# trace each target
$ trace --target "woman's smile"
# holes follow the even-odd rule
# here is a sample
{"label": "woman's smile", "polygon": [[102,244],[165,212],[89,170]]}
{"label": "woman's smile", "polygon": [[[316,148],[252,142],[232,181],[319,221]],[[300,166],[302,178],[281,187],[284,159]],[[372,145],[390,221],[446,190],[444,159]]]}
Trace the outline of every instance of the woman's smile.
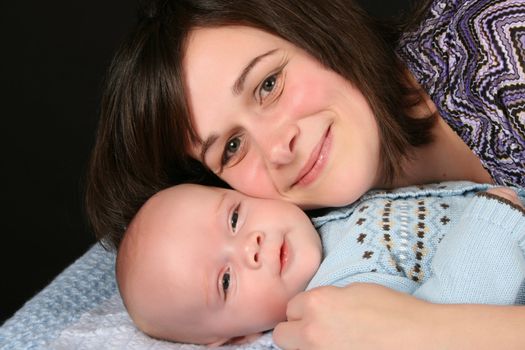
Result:
{"label": "woman's smile", "polygon": [[332,139],[331,126],[328,128],[326,133],[324,133],[322,138],[313,150],[308,160],[300,172],[298,177],[292,186],[305,187],[315,181],[322,173],[328,160],[329,154],[331,149]]}

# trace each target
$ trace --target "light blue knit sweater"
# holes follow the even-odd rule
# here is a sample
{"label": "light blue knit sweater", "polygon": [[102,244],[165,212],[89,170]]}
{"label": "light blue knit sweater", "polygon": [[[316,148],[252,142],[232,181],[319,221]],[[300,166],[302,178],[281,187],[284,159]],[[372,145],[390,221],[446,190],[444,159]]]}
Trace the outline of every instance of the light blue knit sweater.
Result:
{"label": "light blue knit sweater", "polygon": [[[324,258],[319,270],[309,284],[308,289],[325,285],[344,286],[354,282],[374,282],[433,302],[452,303],[522,304],[525,300],[525,213],[501,198],[488,195],[484,192],[489,186],[463,182],[450,182],[420,187],[409,187],[387,192],[371,192],[352,205],[334,210],[326,215],[312,219],[322,238]],[[521,200],[525,202],[525,190],[518,189]]]}

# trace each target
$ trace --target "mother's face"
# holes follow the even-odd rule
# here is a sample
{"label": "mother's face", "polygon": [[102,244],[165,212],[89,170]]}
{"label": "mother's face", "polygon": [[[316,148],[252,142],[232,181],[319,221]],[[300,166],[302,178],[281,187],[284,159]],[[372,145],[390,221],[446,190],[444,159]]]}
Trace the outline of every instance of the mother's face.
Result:
{"label": "mother's face", "polygon": [[194,146],[191,153],[235,189],[252,196],[287,200],[306,208],[343,205],[353,202],[366,191],[377,185],[379,177],[379,136],[375,119],[367,101],[355,87],[333,71],[327,69],[306,53],[285,40],[262,31],[246,27],[233,26],[229,27],[195,29],[190,35],[184,60],[185,80],[189,104],[196,131],[203,143]]}

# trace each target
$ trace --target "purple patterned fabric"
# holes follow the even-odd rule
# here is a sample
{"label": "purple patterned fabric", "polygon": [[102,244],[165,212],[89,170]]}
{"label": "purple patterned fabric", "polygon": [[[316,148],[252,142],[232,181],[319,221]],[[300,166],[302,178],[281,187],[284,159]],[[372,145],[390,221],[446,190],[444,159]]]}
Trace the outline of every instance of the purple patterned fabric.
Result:
{"label": "purple patterned fabric", "polygon": [[525,186],[525,0],[435,0],[431,6],[429,13],[418,29],[403,36],[397,52],[418,81],[429,94],[445,120],[478,156],[497,184]]}

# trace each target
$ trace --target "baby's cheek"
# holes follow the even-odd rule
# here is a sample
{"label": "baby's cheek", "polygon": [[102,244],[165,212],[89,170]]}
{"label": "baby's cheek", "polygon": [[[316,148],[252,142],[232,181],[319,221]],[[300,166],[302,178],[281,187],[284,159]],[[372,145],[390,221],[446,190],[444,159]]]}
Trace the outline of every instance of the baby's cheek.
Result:
{"label": "baby's cheek", "polygon": [[272,323],[271,328],[275,327],[278,323],[285,321],[286,321],[286,311],[287,303],[282,303],[278,305],[274,305],[269,311],[271,313],[271,317]]}
{"label": "baby's cheek", "polygon": [[264,302],[259,303],[262,307],[261,314],[265,314],[267,316],[265,317],[271,324],[271,329],[278,323],[286,320],[286,310],[288,302],[290,298],[282,291],[276,291],[276,289],[268,291],[264,296]]}

